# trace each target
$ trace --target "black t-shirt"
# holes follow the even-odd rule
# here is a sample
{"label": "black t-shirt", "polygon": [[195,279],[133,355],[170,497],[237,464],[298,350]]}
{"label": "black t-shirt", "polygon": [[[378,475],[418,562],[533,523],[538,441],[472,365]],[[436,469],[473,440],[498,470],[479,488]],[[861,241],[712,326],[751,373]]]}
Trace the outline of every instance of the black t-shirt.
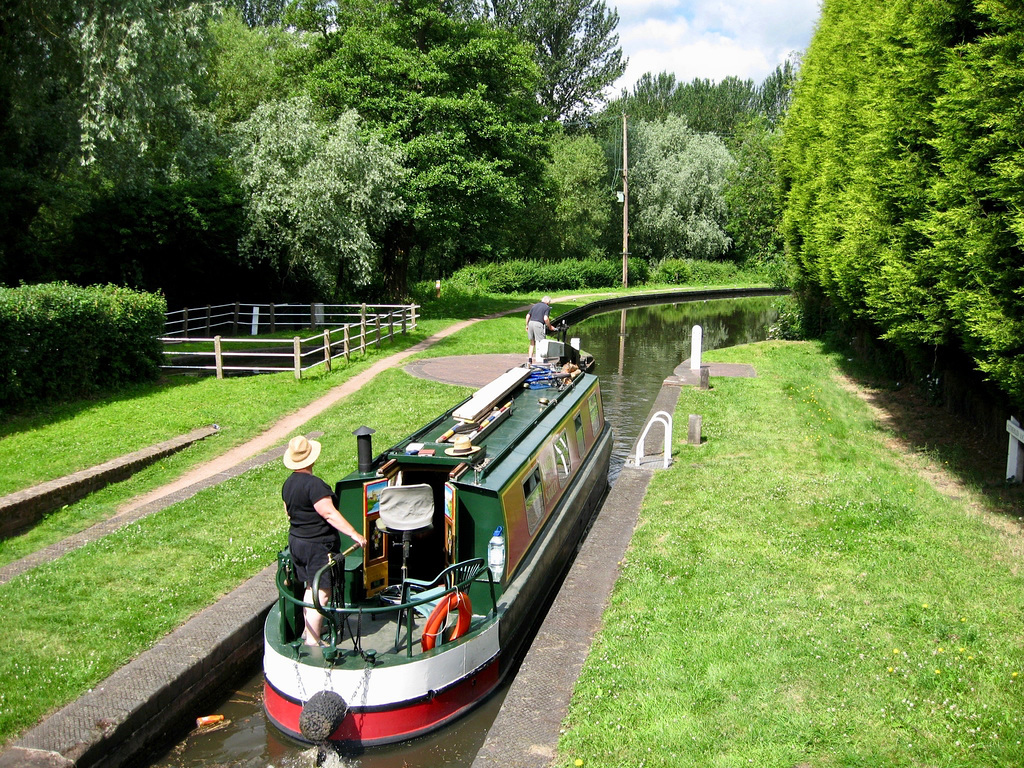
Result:
{"label": "black t-shirt", "polygon": [[550,314],[550,306],[543,302],[538,302],[529,309],[528,316],[528,321],[544,323],[544,318]]}
{"label": "black t-shirt", "polygon": [[282,498],[286,506],[291,525],[290,535],[300,538],[317,538],[335,533],[335,529],[315,510],[316,502],[333,494],[330,487],[321,479],[309,473],[301,472],[292,472],[282,487]]}

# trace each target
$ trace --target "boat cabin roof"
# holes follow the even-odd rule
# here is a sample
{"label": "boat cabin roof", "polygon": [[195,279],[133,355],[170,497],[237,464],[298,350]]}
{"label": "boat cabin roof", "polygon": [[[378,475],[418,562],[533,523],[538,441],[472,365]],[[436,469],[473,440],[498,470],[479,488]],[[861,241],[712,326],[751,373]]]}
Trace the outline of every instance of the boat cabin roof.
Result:
{"label": "boat cabin roof", "polygon": [[[550,381],[550,386],[532,386],[525,381],[532,371],[525,367],[512,369],[380,455],[374,462],[376,468],[394,460],[406,467],[447,465],[453,469],[463,462],[471,466],[458,480],[497,491],[530,459],[547,437],[569,418],[574,406],[597,389],[597,377],[581,372],[576,377]],[[452,449],[457,427],[471,437],[472,445],[481,449],[467,456],[452,456],[445,452]],[[532,378],[538,375],[535,368]]]}

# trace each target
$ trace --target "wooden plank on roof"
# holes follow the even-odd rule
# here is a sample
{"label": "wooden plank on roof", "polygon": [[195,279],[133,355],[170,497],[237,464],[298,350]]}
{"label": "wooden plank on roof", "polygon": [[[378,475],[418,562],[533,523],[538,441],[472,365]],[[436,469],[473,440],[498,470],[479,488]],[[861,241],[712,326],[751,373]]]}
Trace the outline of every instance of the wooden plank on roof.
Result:
{"label": "wooden plank on roof", "polygon": [[530,369],[525,366],[511,369],[480,389],[465,403],[453,412],[454,418],[461,421],[476,422],[489,413],[497,403],[507,396],[512,391],[520,387],[530,373]]}

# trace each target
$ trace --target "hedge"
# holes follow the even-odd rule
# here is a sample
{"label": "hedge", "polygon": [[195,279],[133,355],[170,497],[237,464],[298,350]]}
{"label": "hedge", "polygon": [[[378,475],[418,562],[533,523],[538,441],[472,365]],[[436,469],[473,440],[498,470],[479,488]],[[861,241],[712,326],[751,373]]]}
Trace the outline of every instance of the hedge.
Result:
{"label": "hedge", "polygon": [[[545,291],[616,287],[621,284],[622,272],[621,260],[591,258],[587,259],[568,259],[559,261],[511,260],[468,266],[459,270],[447,281],[462,289],[495,293],[525,293]],[[647,282],[648,268],[645,261],[638,259],[629,259],[628,266],[630,284]]]}
{"label": "hedge", "polygon": [[166,302],[162,296],[110,285],[84,288],[64,283],[53,283],[0,289],[0,403],[6,406],[30,401],[74,398],[156,377],[162,355],[159,337],[163,330]]}

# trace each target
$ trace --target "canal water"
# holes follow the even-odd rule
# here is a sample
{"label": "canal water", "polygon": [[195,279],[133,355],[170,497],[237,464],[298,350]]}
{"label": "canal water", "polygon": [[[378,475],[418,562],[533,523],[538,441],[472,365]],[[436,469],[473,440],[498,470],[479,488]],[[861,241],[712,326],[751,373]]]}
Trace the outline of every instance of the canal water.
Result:
{"label": "canal water", "polygon": [[[609,479],[614,480],[639,435],[664,379],[690,355],[691,330],[694,325],[702,326],[704,351],[765,340],[767,326],[776,318],[771,297],[677,303],[617,310],[593,316],[571,328],[571,335],[580,337],[582,348],[594,356],[601,381],[606,417],[615,430]],[[226,717],[223,724],[185,735],[178,744],[150,765],[154,768],[313,768],[317,763],[317,751],[291,741],[267,723],[262,711],[262,673],[256,668],[249,679],[209,711]],[[511,679],[511,674],[499,691],[471,713],[438,733],[404,744],[372,749],[361,755],[341,758],[331,755],[325,764],[337,768],[414,768],[443,765],[453,768],[468,768],[474,760],[501,705]]]}

